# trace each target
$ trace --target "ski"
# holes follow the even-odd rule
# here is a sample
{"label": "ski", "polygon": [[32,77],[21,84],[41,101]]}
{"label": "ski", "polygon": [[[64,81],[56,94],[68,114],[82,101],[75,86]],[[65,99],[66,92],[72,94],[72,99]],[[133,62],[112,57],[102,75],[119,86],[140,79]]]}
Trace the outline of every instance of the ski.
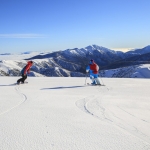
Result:
{"label": "ski", "polygon": [[101,84],[100,85],[96,85],[95,83],[95,85],[88,83],[86,84],[89,86],[106,86]]}
{"label": "ski", "polygon": [[19,82],[21,83],[16,83],[16,85],[24,84],[28,84],[28,82],[23,82],[25,83]]}

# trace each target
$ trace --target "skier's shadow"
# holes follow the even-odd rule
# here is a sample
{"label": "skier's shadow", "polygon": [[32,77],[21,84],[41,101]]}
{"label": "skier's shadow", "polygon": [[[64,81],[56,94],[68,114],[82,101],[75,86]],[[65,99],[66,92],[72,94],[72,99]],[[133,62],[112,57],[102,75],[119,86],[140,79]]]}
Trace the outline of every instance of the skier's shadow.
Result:
{"label": "skier's shadow", "polygon": [[85,87],[83,86],[71,86],[65,87],[61,86],[63,87],[59,87],[47,88],[43,88],[40,90],[44,90],[55,89],[61,89],[72,88],[76,88]]}
{"label": "skier's shadow", "polygon": [[17,84],[15,83],[11,84],[5,85],[0,85],[1,86],[13,86]]}

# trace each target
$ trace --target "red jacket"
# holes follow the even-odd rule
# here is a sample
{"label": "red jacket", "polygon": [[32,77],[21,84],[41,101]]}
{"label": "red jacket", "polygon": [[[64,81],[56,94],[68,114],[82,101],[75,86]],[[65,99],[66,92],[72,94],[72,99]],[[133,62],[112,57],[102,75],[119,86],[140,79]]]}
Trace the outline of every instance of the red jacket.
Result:
{"label": "red jacket", "polygon": [[31,61],[30,60],[26,66],[25,66],[21,72],[22,74],[26,74],[29,73],[30,69],[32,65]]}
{"label": "red jacket", "polygon": [[90,71],[91,69],[93,73],[96,74],[97,74],[99,70],[99,66],[95,63],[91,64],[89,64],[90,68]]}

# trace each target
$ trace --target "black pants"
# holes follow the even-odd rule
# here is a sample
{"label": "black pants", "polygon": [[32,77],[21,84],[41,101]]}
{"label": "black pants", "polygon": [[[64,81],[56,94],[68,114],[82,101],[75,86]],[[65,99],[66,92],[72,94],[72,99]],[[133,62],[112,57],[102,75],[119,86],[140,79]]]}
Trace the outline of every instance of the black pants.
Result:
{"label": "black pants", "polygon": [[17,83],[21,83],[19,82],[25,83],[23,82],[27,79],[27,75],[22,74],[22,79],[21,77],[18,81],[17,79]]}

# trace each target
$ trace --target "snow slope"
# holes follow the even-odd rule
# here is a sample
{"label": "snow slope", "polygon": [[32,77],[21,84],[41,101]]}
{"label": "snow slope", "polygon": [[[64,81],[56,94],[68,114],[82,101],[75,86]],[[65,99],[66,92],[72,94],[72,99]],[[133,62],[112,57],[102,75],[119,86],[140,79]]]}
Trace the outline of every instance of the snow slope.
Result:
{"label": "snow slope", "polygon": [[85,80],[85,78],[41,77],[28,77],[28,84],[20,85],[13,85],[19,77],[0,77],[0,150],[149,150],[150,148],[150,91],[149,93],[150,85],[150,80],[146,79],[137,79],[101,78],[101,83],[105,83],[106,86],[85,86],[85,81],[90,83],[90,79]]}

